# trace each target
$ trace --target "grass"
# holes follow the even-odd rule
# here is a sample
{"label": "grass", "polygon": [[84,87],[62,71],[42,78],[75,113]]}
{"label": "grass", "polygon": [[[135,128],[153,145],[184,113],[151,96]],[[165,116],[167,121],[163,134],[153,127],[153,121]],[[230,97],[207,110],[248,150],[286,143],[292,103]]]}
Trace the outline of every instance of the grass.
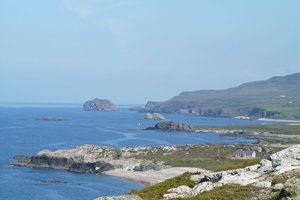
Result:
{"label": "grass", "polygon": [[261,159],[265,158],[281,149],[282,148],[268,147],[268,154],[264,151],[260,152],[256,151],[257,158],[253,159],[238,159],[233,157],[235,151],[242,149],[247,150],[247,149],[256,148],[256,146],[246,145],[242,144],[230,145],[217,145],[213,144],[207,145],[200,145],[195,145],[177,146],[175,151],[169,152],[165,151],[162,149],[152,152],[135,156],[135,158],[140,159],[150,160],[157,161],[163,161],[167,165],[175,167],[195,167],[209,170],[214,171],[220,171],[241,168],[252,165],[258,164]]}
{"label": "grass", "polygon": [[196,183],[191,180],[190,179],[191,173],[184,173],[184,174],[174,178],[169,179],[165,181],[143,189],[139,191],[135,190],[133,190],[128,194],[136,195],[140,196],[143,200],[155,200],[162,199],[164,194],[168,191],[166,190],[173,188],[178,187],[182,185],[186,185],[190,187],[194,187]]}

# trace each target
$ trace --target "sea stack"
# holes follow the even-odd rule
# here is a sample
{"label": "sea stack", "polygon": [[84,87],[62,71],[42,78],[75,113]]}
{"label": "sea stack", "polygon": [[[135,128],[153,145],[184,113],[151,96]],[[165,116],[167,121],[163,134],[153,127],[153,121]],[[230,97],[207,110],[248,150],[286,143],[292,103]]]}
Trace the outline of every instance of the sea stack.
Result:
{"label": "sea stack", "polygon": [[148,120],[165,120],[165,117],[162,115],[158,113],[154,113],[152,114],[148,112],[145,116],[145,119]]}
{"label": "sea stack", "polygon": [[110,100],[104,99],[95,98],[95,99],[88,101],[86,101],[83,105],[84,111],[115,111],[117,110],[116,107]]}

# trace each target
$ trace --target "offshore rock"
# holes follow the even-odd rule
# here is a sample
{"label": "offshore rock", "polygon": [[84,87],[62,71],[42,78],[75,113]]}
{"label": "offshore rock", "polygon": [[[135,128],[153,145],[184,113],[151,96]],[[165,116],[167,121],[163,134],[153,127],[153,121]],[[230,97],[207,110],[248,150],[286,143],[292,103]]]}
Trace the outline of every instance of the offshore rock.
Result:
{"label": "offshore rock", "polygon": [[194,127],[193,126],[181,123],[178,122],[174,120],[170,121],[166,121],[157,123],[154,127],[150,127],[146,129],[149,130],[154,130],[171,131],[184,131],[191,132],[195,131]]}
{"label": "offshore rock", "polygon": [[145,119],[148,120],[165,120],[165,117],[162,115],[158,113],[152,113],[154,114],[148,113],[145,115]]}
{"label": "offshore rock", "polygon": [[94,99],[90,101],[85,102],[83,106],[85,112],[86,111],[115,111],[117,110],[115,106],[110,100],[102,99],[94,98],[96,99]]}

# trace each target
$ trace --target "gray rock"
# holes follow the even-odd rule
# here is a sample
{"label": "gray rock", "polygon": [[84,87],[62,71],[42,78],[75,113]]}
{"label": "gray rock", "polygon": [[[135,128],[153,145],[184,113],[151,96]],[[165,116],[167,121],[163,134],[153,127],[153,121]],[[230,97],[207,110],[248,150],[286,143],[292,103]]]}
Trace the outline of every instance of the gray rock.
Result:
{"label": "gray rock", "polygon": [[264,159],[261,161],[260,160],[260,165],[259,170],[263,172],[268,172],[273,170],[272,163],[271,161]]}
{"label": "gray rock", "polygon": [[288,180],[287,180],[285,184],[284,183],[284,187],[281,191],[279,197],[280,200],[300,200],[300,179],[296,178],[292,178]]}
{"label": "gray rock", "polygon": [[85,112],[86,111],[115,111],[117,110],[115,106],[110,100],[102,99],[94,98],[96,99],[94,99],[90,101],[85,102],[83,106]]}
{"label": "gray rock", "polygon": [[274,187],[275,190],[282,190],[284,187],[285,186],[281,183],[277,183],[279,184],[275,184]]}

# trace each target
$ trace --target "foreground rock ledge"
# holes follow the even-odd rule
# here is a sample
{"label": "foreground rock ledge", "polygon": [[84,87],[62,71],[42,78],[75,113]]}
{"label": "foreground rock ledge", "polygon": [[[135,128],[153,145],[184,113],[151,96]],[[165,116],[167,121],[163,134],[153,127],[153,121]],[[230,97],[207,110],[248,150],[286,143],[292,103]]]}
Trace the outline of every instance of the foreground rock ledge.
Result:
{"label": "foreground rock ledge", "polygon": [[[212,190],[214,188],[223,186],[227,184],[252,185],[259,187],[263,187],[268,188],[272,187],[272,182],[273,178],[284,173],[291,172],[295,172],[300,173],[300,145],[295,145],[271,155],[269,159],[265,159],[260,162],[260,164],[247,167],[240,169],[219,172],[211,173],[201,173],[191,176],[191,179],[197,183],[195,187],[191,188],[185,185],[180,186],[176,188],[169,189],[167,194],[163,194],[165,199],[184,198],[195,196],[203,192]],[[293,182],[296,189],[296,199],[300,199],[300,179],[294,180],[289,180],[285,183],[288,187]],[[275,185],[274,188],[279,187],[279,189],[284,186]]]}

